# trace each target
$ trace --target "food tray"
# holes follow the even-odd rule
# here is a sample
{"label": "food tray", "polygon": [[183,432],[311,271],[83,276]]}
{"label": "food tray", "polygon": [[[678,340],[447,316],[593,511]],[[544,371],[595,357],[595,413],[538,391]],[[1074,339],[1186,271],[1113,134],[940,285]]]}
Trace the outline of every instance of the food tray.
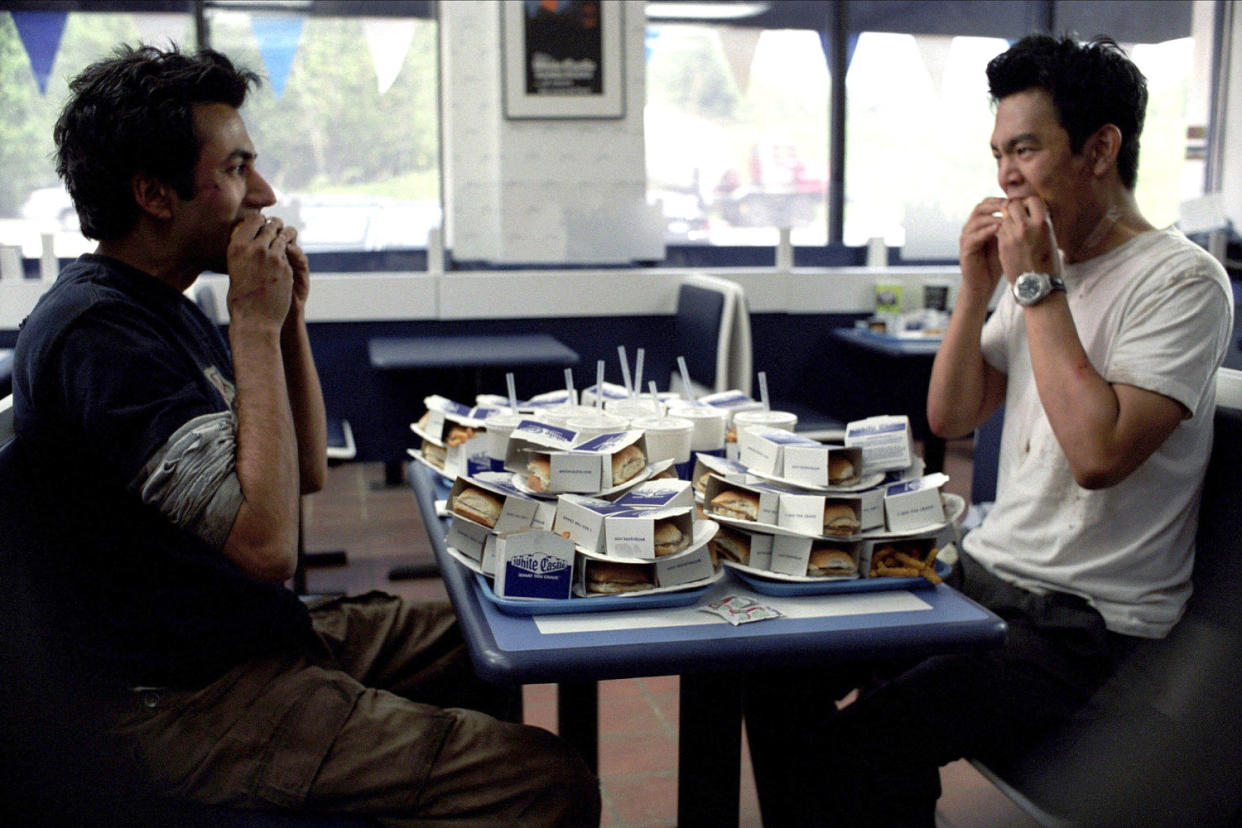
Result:
{"label": "food tray", "polygon": [[724,569],[718,569],[711,578],[672,587],[659,588],[639,592],[589,597],[573,597],[563,600],[509,599],[497,596],[493,591],[489,579],[476,571],[475,575],[481,595],[505,614],[520,616],[529,616],[625,610],[663,608],[687,606],[695,603],[709,591],[724,575]]}
{"label": "food tray", "polygon": [[[933,584],[924,577],[816,578],[793,576],[757,569],[731,561],[725,560],[723,564],[736,577],[748,587],[758,593],[775,596],[786,597],[931,588]],[[947,563],[937,560],[935,564],[936,573],[944,578],[952,569]]]}

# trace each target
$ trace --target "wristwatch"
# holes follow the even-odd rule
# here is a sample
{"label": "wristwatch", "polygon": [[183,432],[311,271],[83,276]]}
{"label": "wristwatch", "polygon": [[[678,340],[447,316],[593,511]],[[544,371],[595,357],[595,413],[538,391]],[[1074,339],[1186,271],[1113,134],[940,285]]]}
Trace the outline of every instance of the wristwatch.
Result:
{"label": "wristwatch", "polygon": [[1016,278],[1013,284],[1013,295],[1017,303],[1024,307],[1034,305],[1042,300],[1055,290],[1066,291],[1065,283],[1061,278],[1040,272],[1029,271],[1023,273]]}

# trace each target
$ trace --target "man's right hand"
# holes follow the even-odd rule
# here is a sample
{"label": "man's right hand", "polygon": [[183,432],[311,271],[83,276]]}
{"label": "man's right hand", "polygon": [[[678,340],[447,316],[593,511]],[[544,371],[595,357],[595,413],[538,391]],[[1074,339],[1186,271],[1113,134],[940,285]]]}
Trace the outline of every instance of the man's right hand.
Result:
{"label": "man's right hand", "polygon": [[976,291],[990,298],[1003,272],[999,255],[997,233],[1002,221],[1000,214],[1007,202],[1006,198],[993,197],[983,199],[973,210],[964,226],[959,240],[963,290]]}
{"label": "man's right hand", "polygon": [[279,330],[289,311],[293,286],[293,272],[286,249],[296,234],[278,219],[269,219],[257,213],[246,217],[234,227],[227,254],[229,283],[227,298],[230,317],[274,324]]}

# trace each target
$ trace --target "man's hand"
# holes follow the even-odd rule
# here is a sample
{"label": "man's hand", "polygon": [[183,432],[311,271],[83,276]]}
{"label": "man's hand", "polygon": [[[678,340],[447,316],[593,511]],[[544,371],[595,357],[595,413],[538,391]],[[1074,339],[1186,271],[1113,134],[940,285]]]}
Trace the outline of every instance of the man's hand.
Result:
{"label": "man's hand", "polygon": [[959,241],[963,288],[990,297],[1002,273],[1002,267],[998,249],[997,232],[1001,222],[999,215],[1007,201],[1002,198],[986,198],[976,205],[963,228]]}
{"label": "man's hand", "polygon": [[1000,260],[1006,277],[1011,283],[1022,273],[1032,271],[1056,275],[1060,274],[1060,263],[1055,235],[1046,205],[1039,197],[1031,196],[1008,201],[1003,208],[997,236]]}
{"label": "man's hand", "polygon": [[287,260],[292,270],[292,297],[291,311],[302,311],[309,296],[310,282],[309,261],[306,255],[297,242],[297,232],[295,228],[286,227],[285,232],[289,233],[289,239],[286,249]]}
{"label": "man's hand", "polygon": [[279,327],[289,313],[295,273],[288,254],[288,247],[295,234],[292,228],[285,228],[280,219],[265,219],[262,215],[253,214],[243,219],[233,230],[227,254],[229,282],[227,301],[231,318],[272,323]]}

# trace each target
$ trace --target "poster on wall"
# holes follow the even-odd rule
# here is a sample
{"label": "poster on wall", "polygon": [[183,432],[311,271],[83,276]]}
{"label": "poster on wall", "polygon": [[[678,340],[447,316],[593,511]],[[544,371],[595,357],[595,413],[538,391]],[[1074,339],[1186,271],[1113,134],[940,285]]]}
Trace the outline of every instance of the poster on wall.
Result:
{"label": "poster on wall", "polygon": [[624,101],[622,55],[623,3],[618,0],[503,0],[501,29],[506,117],[513,119],[548,118],[619,118],[624,116]]}

